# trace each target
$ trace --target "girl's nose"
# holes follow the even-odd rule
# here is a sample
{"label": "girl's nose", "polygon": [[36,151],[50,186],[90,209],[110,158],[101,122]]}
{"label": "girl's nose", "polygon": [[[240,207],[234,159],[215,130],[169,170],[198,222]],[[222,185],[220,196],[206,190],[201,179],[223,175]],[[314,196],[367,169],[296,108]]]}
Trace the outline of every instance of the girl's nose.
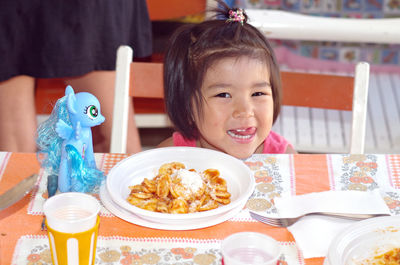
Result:
{"label": "girl's nose", "polygon": [[236,118],[246,118],[254,116],[253,104],[252,104],[250,100],[245,98],[243,98],[236,100],[236,102],[234,104],[233,117]]}

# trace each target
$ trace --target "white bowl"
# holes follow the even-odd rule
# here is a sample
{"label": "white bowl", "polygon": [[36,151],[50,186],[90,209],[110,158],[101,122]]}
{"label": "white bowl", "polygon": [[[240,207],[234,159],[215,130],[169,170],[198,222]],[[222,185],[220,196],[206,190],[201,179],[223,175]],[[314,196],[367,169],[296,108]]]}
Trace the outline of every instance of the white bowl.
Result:
{"label": "white bowl", "polygon": [[325,265],[358,265],[363,264],[362,261],[368,258],[372,258],[377,255],[381,254],[395,247],[400,247],[400,216],[388,216],[386,217],[377,217],[361,221],[347,227],[336,236],[329,247],[328,254],[325,260]]}
{"label": "white bowl", "polygon": [[[224,153],[208,149],[191,147],[168,147],[153,149],[135,154],[121,161],[111,169],[107,177],[106,184],[107,189],[112,200],[121,207],[147,220],[158,223],[183,223],[197,221],[203,221],[209,218],[219,216],[237,207],[243,208],[248,199],[253,192],[255,184],[253,175],[249,168],[242,161]],[[141,183],[144,178],[153,179],[156,175],[156,173],[161,165],[170,162],[182,162],[188,169],[192,168],[199,172],[211,168],[219,170],[221,177],[227,181],[228,190],[231,194],[231,201],[230,203],[208,211],[184,214],[173,214],[154,212],[142,209],[130,204],[127,200],[130,193],[129,186]]]}

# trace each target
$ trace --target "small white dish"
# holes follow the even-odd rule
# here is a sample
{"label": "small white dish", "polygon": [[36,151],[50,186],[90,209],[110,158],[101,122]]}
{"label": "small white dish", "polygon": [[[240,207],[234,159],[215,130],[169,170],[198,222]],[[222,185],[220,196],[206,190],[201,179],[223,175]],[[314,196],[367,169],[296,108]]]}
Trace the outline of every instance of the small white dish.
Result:
{"label": "small white dish", "polygon": [[99,194],[101,201],[106,209],[116,216],[130,223],[145,227],[162,230],[193,230],[213,226],[228,220],[236,216],[243,209],[239,208],[236,208],[207,220],[199,221],[190,221],[184,224],[180,223],[176,224],[164,224],[150,221],[142,218],[120,207],[113,202],[109,194],[105,185],[101,185]]}
{"label": "small white dish", "polygon": [[330,245],[327,256],[324,262],[325,265],[334,265],[338,264],[355,265],[365,264],[363,260],[372,258],[385,252],[395,247],[400,247],[400,216],[386,216],[384,217],[380,217],[372,218],[358,222],[349,226],[340,232],[333,240]]}
{"label": "small white dish", "polygon": [[[237,208],[242,209],[253,192],[255,184],[253,175],[249,168],[242,161],[224,153],[208,149],[191,147],[167,147],[161,148],[153,149],[138,153],[123,160],[112,168],[107,177],[106,184],[107,190],[113,202],[121,208],[141,218],[154,223],[167,224],[185,224],[189,222],[207,222],[213,218]],[[156,173],[161,165],[170,162],[182,162],[188,169],[192,168],[199,172],[212,168],[219,170],[220,176],[226,180],[229,192],[231,193],[231,201],[230,203],[208,211],[184,214],[173,214],[154,212],[142,209],[130,204],[127,200],[130,193],[129,186],[141,183],[144,178],[153,179],[156,175]]]}

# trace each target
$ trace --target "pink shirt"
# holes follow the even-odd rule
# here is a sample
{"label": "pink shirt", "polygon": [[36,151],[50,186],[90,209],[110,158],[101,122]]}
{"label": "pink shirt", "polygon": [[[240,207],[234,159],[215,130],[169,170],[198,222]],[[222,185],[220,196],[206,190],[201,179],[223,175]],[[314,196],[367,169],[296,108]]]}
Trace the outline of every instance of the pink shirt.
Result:
{"label": "pink shirt", "polygon": [[[270,131],[270,133],[264,142],[264,144],[263,153],[268,154],[282,154],[286,152],[286,150],[287,146],[291,144],[283,137],[276,133],[272,131]],[[196,147],[196,140],[188,140],[183,137],[179,132],[174,132],[173,135],[173,142],[174,146],[181,146]]]}

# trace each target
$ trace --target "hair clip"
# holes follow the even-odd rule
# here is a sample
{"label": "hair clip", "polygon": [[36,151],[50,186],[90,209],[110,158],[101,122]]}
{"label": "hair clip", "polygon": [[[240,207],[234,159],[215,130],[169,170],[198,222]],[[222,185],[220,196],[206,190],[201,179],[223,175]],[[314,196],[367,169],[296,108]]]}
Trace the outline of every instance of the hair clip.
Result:
{"label": "hair clip", "polygon": [[229,19],[228,17],[227,22],[240,22],[242,26],[244,21],[245,21],[245,17],[243,13],[243,9],[239,8],[236,10],[229,10]]}

